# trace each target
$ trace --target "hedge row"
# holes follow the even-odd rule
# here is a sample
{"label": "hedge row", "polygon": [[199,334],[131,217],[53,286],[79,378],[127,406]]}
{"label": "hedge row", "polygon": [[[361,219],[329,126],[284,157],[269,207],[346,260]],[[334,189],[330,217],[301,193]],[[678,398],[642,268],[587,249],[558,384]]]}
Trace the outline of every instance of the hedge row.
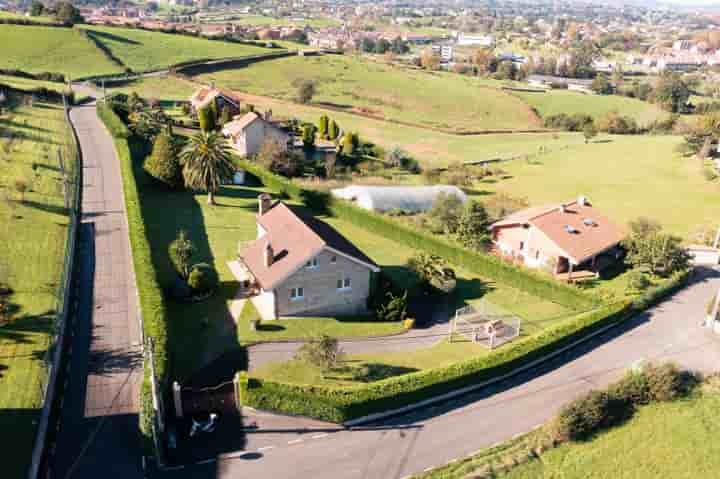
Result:
{"label": "hedge row", "polygon": [[12,86],[4,83],[0,83],[0,91],[10,92],[14,92],[21,95],[30,95],[41,101],[52,103],[57,103],[62,104],[63,100],[63,95],[67,97],[70,104],[74,104],[74,92],[69,92],[69,95],[64,95],[61,91],[49,89],[44,87],[41,87],[24,89]]}
{"label": "hedge row", "polygon": [[[118,116],[114,113],[109,105],[99,104],[97,108],[98,115],[112,135],[120,162],[135,276],[142,317],[143,334],[145,338],[154,338],[154,360],[155,372],[163,391],[167,385],[168,362],[167,345],[167,311],[162,292],[157,280],[157,274],[152,261],[150,246],[146,234],[141,209],[140,199],[133,168],[131,146],[128,140],[129,132]],[[147,446],[151,445],[152,435],[153,409],[149,368],[145,367],[141,396],[142,408],[140,422],[140,428]]]}
{"label": "hedge row", "polygon": [[22,78],[62,83],[65,83],[65,77],[62,73],[48,72],[32,73],[21,70],[15,69],[0,69],[0,74],[8,76],[14,76]]}
{"label": "hedge row", "polygon": [[514,265],[492,255],[477,253],[444,239],[399,223],[380,214],[365,210],[345,201],[333,199],[329,194],[306,190],[282,177],[269,172],[263,168],[246,160],[239,160],[239,166],[258,177],[266,187],[277,193],[303,202],[308,206],[321,212],[328,213],[381,236],[389,237],[412,248],[426,251],[441,256],[449,262],[462,267],[483,277],[494,280],[523,291],[556,302],[576,311],[592,309],[599,301],[583,291],[540,274]]}
{"label": "hedge row", "polygon": [[238,403],[260,409],[307,416],[338,423],[365,416],[398,408],[467,386],[480,383],[511,372],[520,367],[574,342],[603,327],[619,323],[652,305],[687,284],[690,274],[684,271],[674,276],[663,287],[649,291],[634,302],[622,302],[603,306],[593,311],[582,313],[558,323],[534,335],[522,338],[486,356],[473,358],[446,366],[407,374],[356,387],[335,388],[326,386],[296,385],[250,377],[240,372]]}

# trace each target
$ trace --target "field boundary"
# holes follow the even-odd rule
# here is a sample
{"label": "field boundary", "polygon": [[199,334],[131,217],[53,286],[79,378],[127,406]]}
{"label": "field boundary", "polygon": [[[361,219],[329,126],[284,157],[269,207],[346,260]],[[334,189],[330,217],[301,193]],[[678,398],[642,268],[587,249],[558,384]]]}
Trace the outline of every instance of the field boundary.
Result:
{"label": "field boundary", "polygon": [[52,350],[52,357],[45,360],[50,371],[47,382],[44,386],[44,392],[43,405],[34,444],[30,467],[28,473],[28,479],[35,479],[39,477],[40,467],[46,453],[45,449],[51,413],[58,386],[57,382],[63,358],[64,345],[69,313],[71,309],[70,298],[75,256],[77,233],[79,221],[81,189],[81,180],[83,159],[76,130],[70,119],[68,107],[65,103],[64,117],[69,129],[75,155],[75,170],[71,184],[73,188],[73,193],[69,200],[70,205],[68,211],[70,219],[63,263],[63,275],[58,287],[57,301],[61,303],[58,311],[54,334],[54,350],[52,345],[48,350]]}

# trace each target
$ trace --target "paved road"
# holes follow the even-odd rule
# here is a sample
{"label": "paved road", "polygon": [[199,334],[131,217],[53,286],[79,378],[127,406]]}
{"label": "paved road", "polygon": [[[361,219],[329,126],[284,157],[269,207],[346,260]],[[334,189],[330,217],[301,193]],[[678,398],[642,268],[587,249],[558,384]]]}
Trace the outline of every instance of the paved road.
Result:
{"label": "paved road", "polygon": [[570,399],[590,389],[604,386],[621,375],[626,368],[639,360],[672,360],[686,367],[702,371],[715,371],[720,363],[720,338],[701,326],[706,301],[720,288],[720,273],[705,270],[694,284],[658,306],[540,369],[520,375],[505,383],[425,411],[395,418],[373,426],[342,430],[322,424],[313,425],[278,416],[250,415],[243,418],[246,425],[256,420],[260,429],[247,431],[244,455],[221,458],[215,462],[174,472],[172,476],[233,478],[242,477],[305,478],[324,479],[401,478],[447,462],[526,431],[545,421]]}
{"label": "paved road", "polygon": [[141,476],[138,427],[139,389],[142,376],[141,335],[138,319],[137,295],[131,261],[119,162],[111,138],[97,117],[94,103],[71,110],[71,119],[79,136],[84,161],[83,170],[82,217],[80,226],[79,265],[78,313],[72,324],[73,331],[69,380],[65,385],[56,451],[51,461],[51,477],[124,478]]}

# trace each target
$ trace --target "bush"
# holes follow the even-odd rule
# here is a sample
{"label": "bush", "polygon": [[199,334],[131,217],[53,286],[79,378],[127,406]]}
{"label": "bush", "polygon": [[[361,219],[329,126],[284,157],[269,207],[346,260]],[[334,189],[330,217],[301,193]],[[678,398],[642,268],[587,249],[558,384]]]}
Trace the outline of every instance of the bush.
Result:
{"label": "bush", "polygon": [[617,413],[622,412],[624,404],[618,404],[618,400],[605,391],[591,391],[585,395],[572,401],[561,409],[556,419],[554,430],[556,439],[560,441],[575,441],[587,439],[600,429],[615,424],[621,415]]}
{"label": "bush", "polygon": [[323,334],[319,339],[307,342],[300,348],[296,354],[296,359],[307,362],[323,370],[328,370],[335,366],[342,354],[340,349],[338,340]]}
{"label": "bush", "polygon": [[160,134],[157,137],[153,146],[152,154],[146,160],[144,166],[146,172],[155,179],[169,187],[176,188],[182,184],[181,168],[173,142],[172,137],[168,134]]}
{"label": "bush", "polygon": [[213,291],[218,287],[219,279],[217,272],[213,267],[206,263],[198,263],[193,266],[188,277],[187,283],[195,292],[205,293]]}
{"label": "bush", "polygon": [[647,382],[648,401],[652,401],[663,402],[675,400],[686,393],[690,382],[690,378],[687,373],[680,370],[675,364],[669,363],[665,363],[657,366],[652,364],[645,366],[643,373]]}

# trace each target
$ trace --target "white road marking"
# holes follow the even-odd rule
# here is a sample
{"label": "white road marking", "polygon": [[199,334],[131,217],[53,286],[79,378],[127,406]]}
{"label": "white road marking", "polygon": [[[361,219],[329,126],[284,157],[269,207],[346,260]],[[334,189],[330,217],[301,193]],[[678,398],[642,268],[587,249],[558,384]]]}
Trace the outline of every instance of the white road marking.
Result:
{"label": "white road marking", "polygon": [[275,446],[266,446],[258,448],[258,452],[260,452],[270,450],[275,448]]}
{"label": "white road marking", "polygon": [[312,436],[311,438],[314,439],[320,439],[329,436],[329,434],[325,433],[324,434],[320,434]]}
{"label": "white road marking", "polygon": [[303,439],[297,439],[295,440],[289,441],[288,444],[291,445],[301,443],[303,442]]}

